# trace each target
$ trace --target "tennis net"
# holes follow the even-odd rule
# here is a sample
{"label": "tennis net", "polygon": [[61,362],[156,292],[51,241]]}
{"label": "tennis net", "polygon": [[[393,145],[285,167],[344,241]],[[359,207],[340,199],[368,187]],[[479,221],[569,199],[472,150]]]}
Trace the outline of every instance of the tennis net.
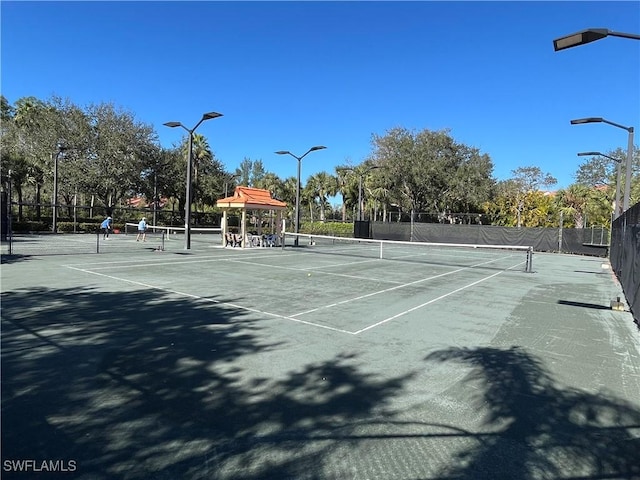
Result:
{"label": "tennis net", "polygon": [[291,233],[286,232],[283,244],[284,249],[296,249],[302,252],[337,255],[341,255],[388,260],[415,262],[453,266],[461,266],[475,268],[491,268],[503,270],[508,270],[520,268],[527,272],[532,272],[533,246],[464,244],[417,242],[367,239]]}
{"label": "tennis net", "polygon": [[[219,245],[222,243],[221,232],[221,228],[217,227],[190,227],[190,238],[192,243],[200,244],[204,246],[215,245]],[[147,225],[147,236],[162,233],[164,234],[164,239],[168,242],[179,240],[184,242],[185,227],[165,226]],[[138,231],[138,223],[125,223],[125,235],[137,235]]]}
{"label": "tennis net", "polygon": [[7,254],[23,256],[74,255],[105,253],[115,253],[138,252],[144,249],[151,250],[164,250],[165,232],[148,233],[144,240],[136,241],[136,236],[126,236],[121,233],[111,232],[107,238],[102,232],[94,233],[59,233],[55,234],[44,232],[38,233],[18,233],[10,235],[8,241],[2,243],[2,254]]}

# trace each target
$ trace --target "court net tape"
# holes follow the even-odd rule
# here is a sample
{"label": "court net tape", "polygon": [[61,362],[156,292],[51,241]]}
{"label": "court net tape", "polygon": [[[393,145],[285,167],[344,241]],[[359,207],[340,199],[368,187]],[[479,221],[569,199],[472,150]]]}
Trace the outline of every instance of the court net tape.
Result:
{"label": "court net tape", "polygon": [[455,266],[478,267],[501,269],[514,269],[521,266],[527,272],[533,272],[533,246],[437,243],[382,240],[290,233],[286,232],[283,244],[283,249],[297,249],[301,252],[353,256],[358,257]]}

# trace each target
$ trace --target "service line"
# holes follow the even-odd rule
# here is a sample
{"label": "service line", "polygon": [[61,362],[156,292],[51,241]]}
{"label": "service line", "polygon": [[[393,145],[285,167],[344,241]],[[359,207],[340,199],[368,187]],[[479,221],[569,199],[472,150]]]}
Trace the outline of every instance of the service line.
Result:
{"label": "service line", "polygon": [[[493,274],[442,295],[422,304],[411,308],[381,321],[354,332],[355,336],[356,335],[379,326],[414,311],[436,302],[454,294],[476,285],[504,273],[504,271],[500,271]],[[523,264],[524,262],[504,270],[509,270]]]}
{"label": "service line", "polygon": [[320,328],[346,334],[354,335],[354,332],[325,325],[315,323],[278,314],[273,313],[228,302],[223,302],[213,299],[153,285],[137,281],[125,279],[110,275],[76,267],[71,266],[67,266],[67,268],[89,274],[94,275],[143,287],[177,295],[197,300],[230,307],[237,309],[281,319],[292,321],[298,323]]}

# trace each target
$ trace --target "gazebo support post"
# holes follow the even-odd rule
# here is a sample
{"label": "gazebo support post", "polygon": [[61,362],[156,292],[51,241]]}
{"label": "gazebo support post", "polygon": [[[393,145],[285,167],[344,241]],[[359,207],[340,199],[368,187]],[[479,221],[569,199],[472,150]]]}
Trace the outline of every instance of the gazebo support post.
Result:
{"label": "gazebo support post", "polygon": [[245,249],[247,236],[246,235],[246,208],[242,208],[241,227],[241,248]]}
{"label": "gazebo support post", "polygon": [[223,209],[222,226],[222,246],[225,247],[226,245],[226,241],[228,230],[228,228],[227,209]]}

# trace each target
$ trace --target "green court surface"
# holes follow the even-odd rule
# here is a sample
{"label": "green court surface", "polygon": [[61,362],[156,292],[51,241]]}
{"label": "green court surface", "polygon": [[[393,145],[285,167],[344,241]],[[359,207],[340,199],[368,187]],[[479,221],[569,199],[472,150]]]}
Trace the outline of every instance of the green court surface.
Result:
{"label": "green court surface", "polygon": [[222,248],[219,242],[195,242],[189,251],[178,238],[159,247],[122,236],[114,253],[2,257],[2,478],[34,478],[32,472],[16,473],[18,460],[50,461],[75,468],[55,478],[122,479],[514,479],[640,478],[640,333],[628,311],[611,310],[610,302],[623,294],[603,258],[535,253],[532,273],[525,272],[523,253],[446,250],[415,253],[410,249],[390,260],[350,251],[329,254],[308,244],[295,248]]}

